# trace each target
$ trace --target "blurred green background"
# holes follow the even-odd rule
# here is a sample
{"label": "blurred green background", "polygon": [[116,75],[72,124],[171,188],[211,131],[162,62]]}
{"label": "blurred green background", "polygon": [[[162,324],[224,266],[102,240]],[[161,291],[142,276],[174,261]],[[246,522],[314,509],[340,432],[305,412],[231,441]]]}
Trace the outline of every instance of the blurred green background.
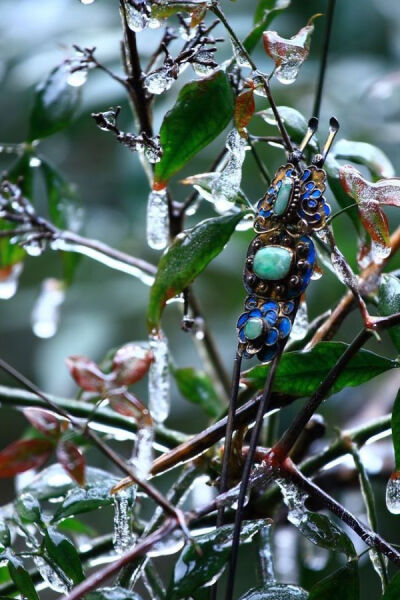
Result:
{"label": "blurred green background", "polygon": [[[50,339],[35,338],[31,328],[31,312],[43,278],[61,276],[58,256],[49,251],[39,258],[28,257],[17,294],[9,301],[0,300],[0,354],[47,391],[67,397],[77,392],[64,364],[66,356],[81,353],[99,361],[111,347],[146,338],[145,315],[149,289],[140,282],[84,257],[63,306],[58,333]],[[136,131],[122,88],[101,71],[92,71],[82,91],[81,108],[72,126],[41,143],[39,151],[50,160],[75,187],[85,212],[82,233],[156,264],[160,254],[147,248],[144,236],[145,213],[148,185],[137,156],[115,142],[112,136],[99,131],[89,114],[122,105],[121,128]],[[321,140],[326,135],[329,118],[333,113],[341,123],[340,137],[369,142],[385,151],[399,174],[400,168],[400,3],[396,0],[337,1],[329,62],[320,121]],[[116,1],[99,0],[86,7],[77,0],[0,0],[0,143],[25,141],[34,87],[53,67],[72,54],[71,44],[97,47],[97,59],[121,74],[120,53],[121,26]],[[229,371],[236,343],[235,323],[244,299],[241,277],[244,256],[252,231],[237,233],[224,251],[193,285]],[[353,425],[388,411],[399,384],[399,375],[394,372],[367,385],[345,391],[330,399],[323,411],[331,425]],[[312,108],[325,25],[324,18],[317,19],[309,57],[294,84],[286,87],[274,81],[272,87],[277,103],[298,108],[308,119]],[[176,303],[165,310],[164,327],[169,339],[173,361],[180,366],[201,366],[192,339],[180,330],[180,307]],[[276,19],[271,27],[287,38],[296,33],[314,13],[326,11],[326,0],[292,0],[291,7]],[[328,272],[322,279],[311,283],[308,292],[310,318],[331,307],[345,290]],[[190,190],[178,182],[185,175],[205,172],[224,144],[225,134],[189,163],[171,185],[174,198],[182,201]],[[191,433],[207,423],[198,409],[185,402],[173,388],[173,405],[168,425]],[[226,0],[222,3],[236,33],[243,39],[251,27],[256,1],[238,0],[233,3]],[[344,215],[334,222],[339,246],[355,266],[356,238],[349,219]],[[262,195],[265,187],[250,153],[246,156],[242,186],[252,202]],[[182,83],[195,76],[189,68],[170,92],[155,100],[154,121],[156,132],[167,109],[171,107]],[[7,409],[2,410],[0,424],[1,446],[15,439],[25,420]],[[139,46],[144,65],[158,43],[160,30],[148,30],[139,36]],[[383,482],[378,485],[381,528],[392,539],[398,521],[383,508]],[[258,146],[271,172],[285,160],[281,149]],[[364,599],[379,597],[377,578],[366,568]],[[361,325],[358,315],[353,315],[339,333],[339,338],[349,340]],[[253,58],[265,73],[273,68],[260,43]],[[275,134],[274,130],[256,116],[248,129],[255,134]],[[188,219],[188,225],[214,214],[212,206],[204,201],[196,215]],[[376,341],[369,346],[385,355],[395,356],[394,349],[386,338],[379,345]],[[228,39],[215,54],[219,63],[231,54]],[[5,171],[12,163],[12,157],[0,153],[0,168]],[[391,467],[387,447],[381,449],[386,473]],[[2,484],[5,500],[12,498],[12,483]],[[388,211],[392,230],[400,221],[395,211]],[[297,407],[284,410],[286,423]],[[145,384],[136,390],[146,402]],[[45,210],[37,189],[37,205]],[[227,38],[220,25],[215,32]],[[391,262],[391,269],[400,266],[399,260]],[[258,109],[266,107],[260,98]],[[172,54],[180,46],[171,45]],[[1,383],[11,383],[1,376]]]}

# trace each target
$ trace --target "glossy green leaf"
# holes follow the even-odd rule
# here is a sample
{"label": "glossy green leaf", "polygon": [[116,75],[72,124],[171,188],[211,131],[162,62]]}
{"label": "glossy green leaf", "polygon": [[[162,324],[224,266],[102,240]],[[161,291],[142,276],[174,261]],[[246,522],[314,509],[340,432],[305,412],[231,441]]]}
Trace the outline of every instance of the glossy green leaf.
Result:
{"label": "glossy green leaf", "polygon": [[349,160],[357,164],[365,165],[369,170],[375,179],[386,178],[390,178],[395,176],[394,168],[391,162],[384,152],[377,147],[368,143],[341,139],[335,145],[332,151],[332,155],[337,159],[342,159]]}
{"label": "glossy green leaf", "polygon": [[[229,557],[231,548],[233,529],[233,525],[227,525],[195,538],[195,544],[187,544],[180,555],[175,565],[172,580],[167,594],[168,600],[179,600],[190,597],[191,593],[203,585],[208,583],[214,578],[221,575]],[[249,542],[261,527],[266,524],[264,520],[258,520],[243,523],[240,539],[241,543]]]}
{"label": "glossy green leaf", "polygon": [[[297,397],[309,396],[315,392],[319,385],[349,345],[341,342],[321,342],[306,352],[293,351],[285,353],[281,359],[274,381],[273,390],[279,392]],[[347,366],[341,373],[329,393],[335,393],[348,386],[354,387],[366,382],[380,374],[398,366],[397,362],[381,356],[366,350],[360,350],[349,362]],[[255,389],[262,389],[270,367],[270,364],[260,364],[242,373],[241,380],[249,387]]]}
{"label": "glossy green leaf", "polygon": [[241,596],[239,600],[308,600],[308,592],[302,588],[296,585],[280,583],[270,583],[259,587],[250,589],[248,592]]}
{"label": "glossy green leaf", "polygon": [[63,64],[53,69],[45,80],[36,88],[33,106],[30,117],[30,127],[28,140],[42,139],[68,126],[72,119],[78,106],[81,92],[81,88],[69,85],[67,80],[70,73],[68,66]]}
{"label": "glossy green leaf", "polygon": [[348,209],[344,212],[351,220],[357,232],[360,233],[362,229],[360,217],[356,206],[349,208],[350,206],[354,204],[354,200],[346,193],[341,184],[339,175],[340,163],[335,159],[333,155],[328,154],[324,167],[327,174],[327,178],[330,189],[334,196],[341,210],[342,209]]}
{"label": "glossy green leaf", "polygon": [[29,523],[42,523],[41,509],[40,504],[37,498],[33,495],[29,493],[22,493],[16,500],[14,504],[17,513],[22,522]]}
{"label": "glossy green leaf", "polygon": [[57,524],[57,529],[62,532],[85,535],[91,537],[95,537],[97,531],[92,527],[73,517],[69,517]]}
{"label": "glossy green leaf", "polygon": [[394,452],[396,469],[399,471],[400,469],[400,390],[397,395],[393,406],[391,419],[392,437]]}
{"label": "glossy green leaf", "polygon": [[154,331],[158,330],[163,309],[167,300],[182,292],[186,287],[190,285],[205,268],[222,250],[234,231],[236,226],[244,216],[244,212],[217,217],[205,220],[179,235],[160,260],[154,282],[150,292],[150,296],[147,319],[149,330]]}
{"label": "glossy green leaf", "polygon": [[327,600],[336,598],[340,600],[359,600],[360,588],[357,562],[351,561],[345,566],[314,585],[310,591],[309,600]]}
{"label": "glossy green leaf", "polygon": [[79,583],[84,579],[84,575],[79,555],[71,541],[65,536],[58,531],[51,527],[46,530],[44,541],[45,548],[48,555],[75,584]]}
{"label": "glossy green leaf", "polygon": [[206,373],[198,371],[191,367],[174,369],[173,372],[178,388],[183,397],[192,403],[200,406],[207,415],[214,418],[220,415],[225,405],[221,400],[215,389],[211,378]]}
{"label": "glossy green leaf", "polygon": [[152,17],[157,18],[167,18],[179,12],[191,12],[199,9],[199,2],[193,2],[187,1],[179,2],[175,2],[172,0],[167,3],[163,4],[162,3],[158,4],[153,3],[151,9]]}
{"label": "glossy green leaf", "polygon": [[[304,116],[297,110],[291,107],[285,106],[279,106],[278,111],[281,118],[292,141],[298,144],[302,141],[308,129],[308,123]],[[257,112],[268,124],[277,125],[276,121],[271,108],[258,112]],[[318,148],[313,136],[309,144],[315,151]]]}
{"label": "glossy green leaf", "polygon": [[178,98],[174,106],[165,116],[160,131],[160,139],[163,152],[162,158],[155,166],[155,181],[160,187],[168,181],[172,175],[179,171],[187,162],[221,133],[232,119],[234,107],[232,90],[226,72],[218,71],[209,77],[188,83],[180,90]]}
{"label": "glossy green leaf", "polygon": [[86,600],[141,600],[141,596],[134,592],[130,590],[118,586],[112,587],[106,587],[98,589],[85,595]]}
{"label": "glossy green leaf", "polygon": [[350,559],[356,557],[356,552],[353,544],[348,536],[332,521],[326,515],[309,511],[305,512],[299,523],[298,528],[305,537],[318,546],[329,550],[344,553]]}
{"label": "glossy green leaf", "polygon": [[291,0],[259,0],[259,1],[254,14],[254,28],[247,36],[244,41],[244,45],[247,51],[251,53],[260,39],[265,29],[267,29],[274,19],[277,16],[290,5]]}
{"label": "glossy green leaf", "polygon": [[23,596],[29,600],[39,600],[39,598],[29,572],[25,569],[22,561],[14,555],[8,549],[2,556],[7,559],[9,572],[12,579],[18,589]]}
{"label": "glossy green leaf", "polygon": [[[378,290],[378,303],[377,308],[380,315],[387,316],[400,312],[400,282],[398,278],[392,275],[382,274],[381,281]],[[398,352],[400,353],[400,326],[394,326],[387,330],[392,341]]]}
{"label": "glossy green leaf", "polygon": [[382,600],[398,600],[400,597],[400,572],[397,572],[394,576],[390,581],[386,590],[381,599]]}

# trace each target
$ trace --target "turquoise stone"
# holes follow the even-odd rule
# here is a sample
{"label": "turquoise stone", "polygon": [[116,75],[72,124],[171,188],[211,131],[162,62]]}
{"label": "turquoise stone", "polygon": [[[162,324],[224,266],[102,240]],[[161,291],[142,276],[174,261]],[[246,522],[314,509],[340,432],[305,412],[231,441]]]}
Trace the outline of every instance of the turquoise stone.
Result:
{"label": "turquoise stone", "polygon": [[257,338],[262,334],[263,330],[263,320],[260,318],[250,318],[244,327],[244,332],[247,339],[253,340]]}
{"label": "turquoise stone", "polygon": [[260,278],[264,280],[279,280],[285,277],[289,272],[292,260],[292,252],[285,248],[277,246],[268,246],[257,251],[254,257],[253,266],[254,273]]}
{"label": "turquoise stone", "polygon": [[274,204],[274,213],[279,216],[283,214],[287,209],[291,194],[293,185],[292,178],[286,177],[282,180],[282,184],[281,186]]}

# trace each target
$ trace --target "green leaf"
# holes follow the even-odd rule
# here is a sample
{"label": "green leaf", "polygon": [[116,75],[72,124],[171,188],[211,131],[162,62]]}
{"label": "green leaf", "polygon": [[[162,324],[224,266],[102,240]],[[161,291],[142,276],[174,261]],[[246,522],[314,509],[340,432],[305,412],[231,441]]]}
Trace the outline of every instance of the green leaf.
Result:
{"label": "green leaf", "polygon": [[[303,139],[308,129],[308,123],[303,115],[297,110],[287,106],[279,106],[278,111],[290,137],[298,145]],[[277,125],[274,115],[271,108],[258,112],[257,112],[268,124]],[[314,138],[312,138],[309,145],[315,150],[317,150],[317,145]]]}
{"label": "green leaf", "polygon": [[321,547],[329,550],[344,553],[350,560],[356,556],[356,552],[353,544],[347,535],[324,514],[306,511],[302,517],[298,528],[303,535],[313,543]]}
{"label": "green leaf", "polygon": [[391,419],[392,437],[393,444],[394,450],[396,470],[400,470],[400,390],[397,395],[393,406]]}
{"label": "green leaf", "polygon": [[277,16],[290,5],[291,0],[260,0],[256,9],[254,16],[254,29],[248,34],[243,43],[247,51],[251,53],[260,39],[265,29],[267,29],[274,19]]}
{"label": "green leaf", "polygon": [[[285,353],[281,359],[274,381],[273,391],[299,397],[310,396],[315,392],[319,385],[349,345],[342,342],[320,342],[310,350],[306,352],[295,351]],[[330,394],[336,393],[348,386],[352,387],[357,386],[388,370],[398,366],[397,362],[368,351],[362,349],[351,359],[345,369],[341,373],[330,391]],[[255,389],[263,388],[270,366],[269,364],[260,364],[242,373],[241,380],[249,387]]]}
{"label": "green leaf", "polygon": [[45,548],[49,556],[62,570],[76,585],[85,579],[79,555],[71,541],[65,536],[53,528],[49,527],[46,531],[44,541]]}
{"label": "green leaf", "polygon": [[95,529],[75,518],[69,517],[57,524],[57,530],[64,532],[69,532],[78,534],[82,534],[91,537],[95,537],[96,533]]}
{"label": "green leaf", "polygon": [[183,397],[192,403],[200,406],[207,415],[214,418],[220,415],[224,407],[224,405],[214,388],[212,380],[206,373],[198,371],[191,367],[174,369],[173,372],[178,388]]}
{"label": "green leaf", "polygon": [[8,567],[11,578],[22,595],[29,600],[39,600],[39,597],[36,591],[31,577],[28,571],[24,567],[23,562],[13,554],[8,549],[3,555],[8,561]]}
{"label": "green leaf", "polygon": [[28,141],[44,138],[66,127],[71,121],[75,113],[79,103],[81,88],[69,85],[67,81],[70,74],[68,66],[63,64],[53,69],[46,79],[38,85],[36,89],[33,106],[30,117],[30,127]]}
{"label": "green leaf", "polygon": [[133,591],[118,586],[112,587],[106,587],[98,589],[85,595],[86,600],[141,600],[141,597]]}
{"label": "green leaf", "polygon": [[398,600],[400,596],[400,572],[399,572],[394,575],[394,576],[390,581],[388,586],[384,594],[381,599],[382,600]]}
{"label": "green leaf", "polygon": [[198,9],[202,5],[198,2],[174,2],[173,0],[164,5],[162,4],[152,4],[151,11],[152,17],[157,18],[167,18],[179,12],[191,12]]}
{"label": "green leaf", "polygon": [[337,598],[341,600],[358,600],[360,592],[359,587],[359,580],[358,567],[356,561],[351,561],[344,567],[315,584],[310,591],[309,600],[325,600]]}
{"label": "green leaf", "polygon": [[225,128],[234,115],[233,93],[226,73],[220,70],[209,77],[188,83],[180,90],[178,98],[174,106],[165,116],[160,131],[160,139],[163,152],[162,158],[155,166],[155,181],[160,188],[193,157],[219,135]]}
{"label": "green leaf", "polygon": [[[188,597],[201,586],[209,582],[216,577],[221,575],[230,555],[233,531],[233,525],[226,525],[210,532],[199,536],[195,538],[195,544],[189,544],[185,546],[176,563],[167,596],[169,600],[180,600]],[[240,539],[241,543],[249,542],[265,523],[264,519],[243,523]]]}
{"label": "green leaf", "polygon": [[330,153],[327,157],[324,168],[327,174],[327,178],[329,186],[338,204],[341,209],[348,209],[345,213],[351,220],[358,234],[360,234],[362,228],[357,206],[349,208],[355,201],[346,193],[341,184],[339,174],[340,164]]}
{"label": "green leaf", "polygon": [[147,319],[149,331],[158,331],[163,309],[167,300],[182,292],[205,268],[222,250],[234,231],[236,226],[246,213],[241,212],[233,214],[212,218],[205,220],[179,235],[161,258],[152,288],[151,287]]}
{"label": "green leaf", "polygon": [[308,592],[302,588],[298,586],[290,584],[270,583],[259,587],[250,589],[248,592],[241,596],[239,600],[308,600]]}
{"label": "green leaf", "polygon": [[15,509],[18,515],[22,522],[29,523],[42,523],[41,508],[37,497],[29,493],[22,493],[16,500],[14,503]]}
{"label": "green leaf", "polygon": [[332,155],[337,159],[342,159],[349,160],[357,164],[365,165],[369,170],[371,174],[375,179],[395,177],[395,171],[391,162],[384,152],[377,147],[368,143],[352,141],[344,139],[340,139],[335,145],[332,151]]}
{"label": "green leaf", "polygon": [[[395,313],[400,312],[400,282],[398,278],[392,275],[382,274],[381,281],[378,290],[378,303],[377,308],[380,315],[384,316],[388,316]],[[394,326],[387,330],[396,349],[400,354],[400,326]]]}

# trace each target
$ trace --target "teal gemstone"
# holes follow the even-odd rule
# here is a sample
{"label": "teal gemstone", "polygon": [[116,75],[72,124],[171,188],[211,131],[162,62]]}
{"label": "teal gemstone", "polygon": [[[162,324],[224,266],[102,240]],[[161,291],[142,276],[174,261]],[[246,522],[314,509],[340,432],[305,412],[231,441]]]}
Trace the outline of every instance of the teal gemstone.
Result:
{"label": "teal gemstone", "polygon": [[249,318],[244,327],[244,332],[246,339],[253,340],[257,338],[262,334],[263,330],[263,320],[260,318]]}
{"label": "teal gemstone", "polygon": [[291,251],[285,248],[277,246],[268,246],[257,251],[254,257],[253,266],[254,273],[260,278],[264,280],[279,280],[285,277],[289,272],[291,265],[293,255]]}
{"label": "teal gemstone", "polygon": [[281,186],[274,204],[274,212],[277,216],[284,214],[288,206],[292,191],[293,185],[293,181],[290,177],[286,177],[282,180],[282,184]]}

